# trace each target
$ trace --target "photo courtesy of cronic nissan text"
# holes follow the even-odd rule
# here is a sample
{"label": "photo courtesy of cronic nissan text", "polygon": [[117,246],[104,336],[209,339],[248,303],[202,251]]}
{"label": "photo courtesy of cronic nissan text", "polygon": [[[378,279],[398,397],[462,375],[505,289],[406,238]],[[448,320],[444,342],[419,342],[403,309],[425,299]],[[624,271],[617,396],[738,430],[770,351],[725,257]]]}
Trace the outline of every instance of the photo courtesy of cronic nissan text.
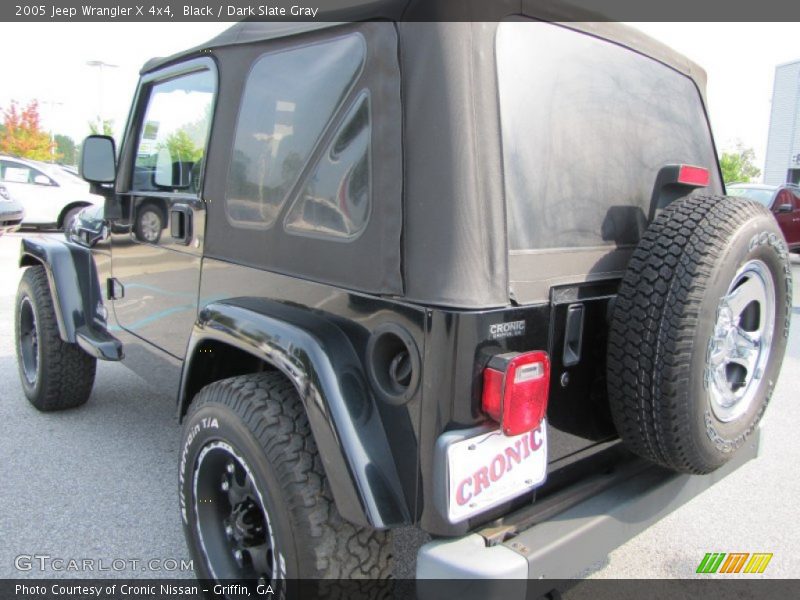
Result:
{"label": "photo courtesy of cronic nissan text", "polygon": [[800,103],[800,5],[780,1],[502,0],[120,0],[107,4],[77,0],[37,0],[0,7],[0,600],[603,600],[764,599],[800,597]]}

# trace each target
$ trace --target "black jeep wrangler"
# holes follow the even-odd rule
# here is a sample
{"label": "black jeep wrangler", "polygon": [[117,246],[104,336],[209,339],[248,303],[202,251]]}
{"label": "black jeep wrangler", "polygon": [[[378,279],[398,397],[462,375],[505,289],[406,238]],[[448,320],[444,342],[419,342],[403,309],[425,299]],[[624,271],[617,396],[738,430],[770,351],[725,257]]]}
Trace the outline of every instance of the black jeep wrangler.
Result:
{"label": "black jeep wrangler", "polygon": [[[89,398],[97,360],[121,360],[175,398],[183,430],[179,474],[180,513],[198,577],[226,580],[386,577],[392,573],[391,530],[412,525],[431,535],[416,557],[418,577],[537,578],[571,576],[758,454],[758,425],[774,387],[785,351],[791,308],[787,246],[771,214],[758,203],[725,197],[704,101],[704,74],[696,65],[631,29],[611,23],[553,24],[518,14],[498,22],[241,23],[200,47],[145,65],[119,153],[110,137],[92,136],[82,145],[82,176],[106,197],[103,225],[84,237],[77,222],[67,240],[23,239],[16,325],[19,368],[26,397],[41,411],[77,407]],[[137,218],[155,206],[158,219]],[[164,230],[138,230],[157,221]]]}

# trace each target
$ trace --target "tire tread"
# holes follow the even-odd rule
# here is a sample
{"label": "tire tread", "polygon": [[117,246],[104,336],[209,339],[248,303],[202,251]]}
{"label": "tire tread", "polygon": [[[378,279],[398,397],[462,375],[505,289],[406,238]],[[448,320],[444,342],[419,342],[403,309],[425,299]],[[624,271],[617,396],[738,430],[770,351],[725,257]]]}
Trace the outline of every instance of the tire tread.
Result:
{"label": "tire tread", "polygon": [[[692,362],[701,352],[693,347],[694,335],[699,322],[701,306],[709,283],[727,248],[729,239],[749,220],[768,214],[767,209],[757,203],[743,199],[706,195],[687,197],[674,202],[655,219],[643,236],[630,261],[615,302],[608,340],[608,388],[610,407],[618,433],[629,448],[637,454],[673,470],[689,473],[708,473],[721,465],[705,459],[691,436],[692,419],[689,387]],[[766,406],[766,401],[759,414],[743,437],[748,437]]]}
{"label": "tire tread", "polygon": [[210,384],[201,390],[189,410],[186,419],[209,404],[222,404],[238,415],[264,450],[265,457],[272,466],[280,481],[292,520],[292,529],[298,535],[297,546],[313,553],[308,573],[301,573],[305,579],[386,579],[392,574],[392,558],[388,532],[355,526],[342,518],[336,508],[303,405],[292,383],[279,372],[264,372],[235,377]]}
{"label": "tire tread", "polygon": [[[86,353],[76,344],[64,342],[60,337],[47,275],[43,266],[34,266],[26,269],[23,275],[17,300],[17,314],[22,295],[26,288],[29,292],[37,320],[41,358],[39,366],[40,388],[29,394],[26,389],[26,395],[37,409],[44,412],[57,411],[76,407],[84,404],[90,396],[96,373],[96,359]],[[17,343],[17,358],[23,378],[19,348]],[[19,314],[15,318],[15,327],[19,329]]]}

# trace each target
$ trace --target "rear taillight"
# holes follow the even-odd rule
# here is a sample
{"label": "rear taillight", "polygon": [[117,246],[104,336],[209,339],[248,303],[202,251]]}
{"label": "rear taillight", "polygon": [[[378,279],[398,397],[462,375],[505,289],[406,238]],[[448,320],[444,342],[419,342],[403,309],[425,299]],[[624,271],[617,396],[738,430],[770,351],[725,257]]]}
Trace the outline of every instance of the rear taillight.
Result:
{"label": "rear taillight", "polygon": [[705,168],[683,164],[679,166],[677,181],[681,184],[702,187],[708,186],[710,179],[709,171]]}
{"label": "rear taillight", "polygon": [[544,418],[548,402],[550,374],[550,362],[547,353],[543,351],[534,351],[521,354],[507,354],[494,356],[484,370],[482,404],[483,410],[494,420],[500,423],[504,434],[511,436],[520,434],[536,428]]}

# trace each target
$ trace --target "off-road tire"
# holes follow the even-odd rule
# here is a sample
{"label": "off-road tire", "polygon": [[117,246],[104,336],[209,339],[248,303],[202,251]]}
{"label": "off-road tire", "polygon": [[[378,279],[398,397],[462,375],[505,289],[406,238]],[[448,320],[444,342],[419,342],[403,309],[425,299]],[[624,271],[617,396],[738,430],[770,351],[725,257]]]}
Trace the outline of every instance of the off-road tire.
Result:
{"label": "off-road tire", "polygon": [[[791,269],[787,246],[771,213],[760,204],[740,198],[701,196],[681,198],[663,211],[651,224],[634,252],[616,298],[610,326],[608,349],[608,390],[611,412],[619,435],[632,451],[654,462],[683,473],[708,473],[726,463],[757,427],[773,391],[787,343],[791,309]],[[741,266],[755,260],[763,262],[775,283],[774,331],[766,364],[747,412],[731,421],[720,421],[712,410],[709,377],[711,343],[720,304]]]}
{"label": "off-road tire", "polygon": [[184,422],[180,472],[180,494],[185,536],[193,558],[196,571],[201,578],[214,578],[199,540],[194,480],[203,448],[218,442],[228,444],[247,463],[262,497],[275,535],[277,550],[285,566],[280,578],[293,580],[342,579],[385,579],[393,572],[389,533],[355,526],[342,518],[336,508],[302,403],[293,385],[280,373],[270,372],[240,376],[212,383],[198,393],[189,409]]}
{"label": "off-road tire", "polygon": [[[72,408],[82,405],[88,400],[93,386],[96,370],[96,359],[86,353],[76,344],[64,342],[60,337],[46,272],[42,265],[26,268],[21,279],[16,299],[15,320],[15,345],[22,389],[31,404],[39,410],[46,412]],[[35,329],[38,340],[36,373],[33,381],[29,381],[24,368],[20,341],[21,329],[21,313],[27,309],[22,307],[27,303],[32,310],[35,320]]]}

